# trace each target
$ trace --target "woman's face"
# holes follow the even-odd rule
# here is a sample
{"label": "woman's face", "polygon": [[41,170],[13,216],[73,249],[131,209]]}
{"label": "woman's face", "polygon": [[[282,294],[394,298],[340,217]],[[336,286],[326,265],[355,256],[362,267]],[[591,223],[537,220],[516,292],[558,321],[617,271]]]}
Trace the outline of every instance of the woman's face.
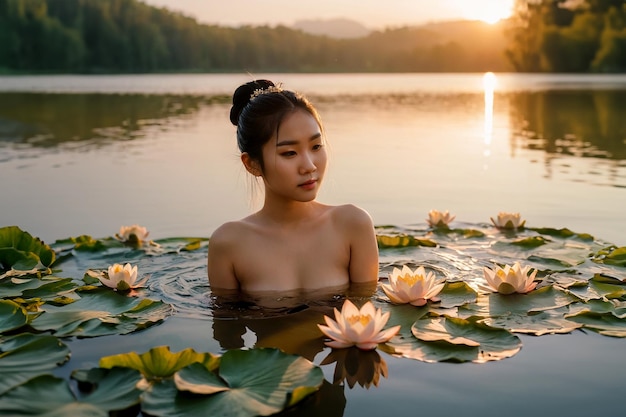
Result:
{"label": "woman's face", "polygon": [[264,165],[263,176],[265,187],[266,197],[273,196],[284,199],[304,202],[314,200],[316,197],[322,182],[327,163],[327,155],[320,127],[314,117],[306,111],[301,109],[297,109],[285,116],[276,134],[262,148]]}

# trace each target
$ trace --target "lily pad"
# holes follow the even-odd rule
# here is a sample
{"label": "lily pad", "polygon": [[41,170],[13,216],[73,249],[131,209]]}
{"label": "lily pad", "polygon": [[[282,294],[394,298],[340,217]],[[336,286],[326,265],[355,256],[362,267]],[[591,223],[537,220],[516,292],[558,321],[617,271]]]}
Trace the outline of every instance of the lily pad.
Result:
{"label": "lily pad", "polygon": [[240,417],[274,414],[294,405],[318,390],[325,379],[321,369],[302,357],[287,354],[277,349],[262,348],[247,350],[229,350],[221,358],[219,368],[214,374],[201,364],[193,364],[176,373],[174,381],[168,380],[155,385],[143,395],[142,411],[153,416],[213,415]]}
{"label": "lily pad", "polygon": [[76,284],[72,282],[72,278],[60,278],[48,276],[41,278],[14,278],[0,283],[0,293],[3,298],[19,297],[26,298],[33,298],[52,299],[58,296],[59,292],[65,291],[76,288]]}
{"label": "lily pad", "polygon": [[568,291],[583,300],[586,301],[594,299],[618,299],[626,297],[626,283],[616,279],[613,279],[596,275],[588,281],[588,285],[585,287],[578,287],[569,288]]}
{"label": "lily pad", "polygon": [[0,300],[0,334],[8,331],[17,329],[27,324],[28,320],[27,311],[21,306],[13,301],[5,300]]}
{"label": "lily pad", "polygon": [[626,267],[626,247],[620,247],[610,246],[612,247],[605,248],[599,251],[594,255],[593,260],[595,262],[610,265],[618,266],[622,267]]}
{"label": "lily pad", "polygon": [[535,248],[546,244],[549,242],[541,236],[532,236],[529,237],[513,241],[512,244],[525,248]]}
{"label": "lily pad", "polygon": [[603,335],[622,338],[626,337],[626,320],[621,319],[612,314],[603,314],[591,311],[585,311],[572,316],[568,316],[567,319],[581,324],[586,328]]}
{"label": "lily pad", "polygon": [[553,310],[539,312],[535,314],[512,314],[510,315],[484,319],[482,322],[491,327],[502,328],[515,333],[523,333],[538,336],[549,334],[562,334],[569,333],[583,326],[581,324],[573,322],[564,318],[562,312],[557,312]]}
{"label": "lily pad", "polygon": [[492,293],[484,295],[479,295],[476,303],[459,307],[459,315],[462,317],[479,316],[484,318],[506,316],[512,314],[526,314],[530,312],[536,312],[564,307],[574,302],[578,301],[578,298],[561,290],[556,289],[552,286],[547,286],[526,294],[515,294],[504,295],[497,293]]}
{"label": "lily pad", "polygon": [[[46,373],[68,360],[70,353],[69,348],[56,337],[48,335],[37,335],[24,333],[5,339],[0,342],[0,384],[0,395],[12,388],[25,382],[32,378]],[[0,415],[4,415],[1,411]]]}
{"label": "lily pad", "polygon": [[154,243],[158,244],[160,248],[164,251],[172,253],[189,251],[193,251],[201,249],[207,246],[208,242],[208,238],[198,238],[174,237],[176,238],[171,238],[155,240]]}
{"label": "lily pad", "polygon": [[140,378],[139,373],[130,369],[116,368],[98,374],[98,378],[94,382],[94,390],[80,397],[76,396],[65,380],[49,375],[43,375],[32,379],[22,385],[18,386],[0,397],[0,415],[22,416],[43,415],[47,417],[108,417],[111,411],[123,410],[139,403],[141,391],[135,387]]}
{"label": "lily pad", "polygon": [[443,308],[447,308],[458,307],[470,303],[475,302],[477,298],[477,294],[469,285],[464,282],[447,282],[438,297],[441,299],[440,306]]}
{"label": "lily pad", "polygon": [[96,287],[77,292],[81,298],[74,302],[60,307],[46,305],[41,315],[31,322],[31,327],[41,331],[49,330],[59,337],[71,336],[88,337],[116,334],[125,334],[149,327],[160,322],[173,313],[172,305],[159,301],[129,297],[108,289]]}
{"label": "lily pad", "polygon": [[380,348],[391,354],[427,362],[465,362],[469,361],[479,363],[504,359],[515,355],[521,348],[521,340],[507,330],[490,327],[473,319],[468,320],[450,317],[438,317],[440,318],[424,319],[418,320],[412,327],[413,338],[400,337],[393,339]]}
{"label": "lily pad", "polygon": [[407,234],[389,235],[377,234],[377,242],[380,249],[389,248],[410,247],[421,246],[432,247],[436,247],[437,243],[429,239],[416,238],[416,237]]}
{"label": "lily pad", "polygon": [[220,357],[209,353],[199,353],[190,348],[174,353],[170,352],[169,347],[165,346],[160,346],[151,349],[147,352],[140,354],[133,352],[104,357],[100,359],[100,367],[104,368],[123,367],[130,368],[138,371],[149,381],[171,377],[174,373],[187,366],[193,363],[199,363],[209,370],[216,369],[220,361]]}
{"label": "lily pad", "polygon": [[55,259],[55,253],[51,248],[38,238],[34,237],[27,232],[23,231],[17,226],[0,227],[0,270],[7,270],[11,269],[22,270],[31,270],[39,265],[46,267],[52,265]]}
{"label": "lily pad", "polygon": [[585,233],[576,233],[567,228],[555,229],[557,228],[542,227],[544,228],[529,228],[529,230],[532,230],[543,235],[547,235],[566,239],[567,238],[572,238],[572,237],[586,241],[592,241],[595,239],[592,235]]}

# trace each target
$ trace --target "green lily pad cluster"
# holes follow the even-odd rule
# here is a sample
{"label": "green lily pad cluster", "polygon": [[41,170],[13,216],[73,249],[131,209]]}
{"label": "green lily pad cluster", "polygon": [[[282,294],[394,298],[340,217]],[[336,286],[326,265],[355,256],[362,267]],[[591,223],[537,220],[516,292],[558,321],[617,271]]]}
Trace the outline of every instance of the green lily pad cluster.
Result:
{"label": "green lily pad cluster", "polygon": [[[110,237],[100,239],[84,236],[60,240],[49,245],[14,226],[0,229],[0,415],[37,415],[108,416],[119,411],[156,416],[191,415],[270,415],[297,405],[325,384],[321,368],[303,357],[286,353],[271,346],[228,350],[220,356],[187,349],[174,353],[163,345],[141,354],[133,352],[101,358],[98,368],[74,370],[69,381],[53,375],[71,356],[65,339],[129,334],[156,325],[174,314],[205,317],[208,313],[205,263],[208,238],[170,238],[133,246]],[[501,231],[489,225],[473,224],[458,228],[437,228],[384,226],[377,229],[382,276],[405,264],[412,268],[423,266],[447,282],[435,302],[429,301],[425,306],[393,305],[380,287],[372,301],[391,315],[387,326],[401,325],[398,335],[379,348],[388,355],[428,362],[484,362],[501,360],[515,355],[522,348],[521,334],[538,336],[587,330],[611,337],[626,337],[626,249],[566,229],[528,228]],[[377,386],[381,376],[387,377],[386,361],[377,352],[331,351],[319,366],[335,364],[334,384]],[[484,292],[482,268],[512,264],[517,261],[537,269],[537,288],[526,294],[504,294]],[[154,277],[147,288],[128,293],[112,291],[84,272],[118,262],[144,263]],[[322,338],[313,319],[312,330]]]}
{"label": "green lily pad cluster", "polygon": [[[449,361],[454,362],[483,362],[503,359],[515,355],[523,345],[517,334],[544,335],[586,330],[614,337],[626,337],[626,271],[622,262],[626,249],[595,240],[591,235],[572,232],[568,229],[538,228],[527,228],[515,230],[500,230],[484,227],[480,230],[439,228],[434,229],[385,227],[377,229],[384,274],[403,264],[426,266],[448,282],[439,295],[442,301],[417,308],[407,305],[392,305],[382,291],[378,292],[377,303],[392,314],[388,326],[401,324],[400,334],[381,348],[387,353],[427,362]],[[497,265],[513,264],[516,260],[538,270],[539,281],[537,289],[526,294],[504,294],[484,292],[482,268]],[[418,247],[413,243],[426,240],[432,241],[436,247]]]}
{"label": "green lily pad cluster", "polygon": [[[98,368],[75,370],[69,382],[50,373],[69,360],[71,351],[61,338],[76,337],[80,338],[125,334],[141,330],[161,322],[174,312],[172,305],[161,301],[108,289],[84,272],[91,264],[121,258],[141,258],[147,256],[177,255],[206,247],[207,238],[172,238],[150,243],[144,246],[129,245],[112,238],[96,239],[86,236],[61,240],[49,246],[16,227],[0,228],[3,245],[0,287],[0,415],[105,416],[123,410],[129,414],[141,412],[153,416],[192,415],[198,414],[244,416],[270,415],[291,407],[318,390],[324,381],[321,369],[306,359],[274,349],[231,350],[220,356],[209,353],[198,353],[189,348],[174,354],[164,345],[140,355],[134,352],[102,358]],[[57,277],[51,268],[62,263],[74,278]]]}
{"label": "green lily pad cluster", "polygon": [[[111,412],[133,409],[152,416],[197,415],[225,415],[243,417],[274,414],[295,405],[319,389],[324,380],[321,369],[305,359],[295,355],[289,355],[275,349],[231,350],[220,356],[188,349],[175,353],[162,346],[140,355],[134,352],[101,358],[100,367],[73,371],[71,378],[78,383],[79,390],[73,390],[71,385],[63,379],[46,373],[54,363],[67,360],[69,350],[55,338],[49,336],[19,335],[0,344],[7,356],[21,357],[22,361],[0,358],[0,368],[7,377],[0,382],[0,415],[24,416],[35,415],[109,416]],[[44,354],[37,358],[36,351],[45,348]],[[21,367],[22,372],[14,372]]]}

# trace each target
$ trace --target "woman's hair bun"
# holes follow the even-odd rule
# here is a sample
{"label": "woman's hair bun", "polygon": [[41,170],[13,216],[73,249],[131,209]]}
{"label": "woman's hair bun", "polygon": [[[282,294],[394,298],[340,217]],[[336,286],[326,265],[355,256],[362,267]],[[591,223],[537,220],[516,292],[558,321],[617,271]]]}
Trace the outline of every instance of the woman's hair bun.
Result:
{"label": "woman's hair bun", "polygon": [[230,120],[233,125],[237,126],[239,117],[243,109],[249,102],[251,97],[255,90],[260,89],[264,89],[276,85],[271,81],[262,79],[260,80],[254,80],[240,86],[236,89],[233,95],[233,104],[230,111]]}

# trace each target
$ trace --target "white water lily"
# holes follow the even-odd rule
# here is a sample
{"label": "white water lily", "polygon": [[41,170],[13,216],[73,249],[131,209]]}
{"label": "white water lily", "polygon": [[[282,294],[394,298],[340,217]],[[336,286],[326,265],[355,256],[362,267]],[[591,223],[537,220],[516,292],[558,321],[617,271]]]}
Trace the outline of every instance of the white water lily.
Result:
{"label": "white water lily", "polygon": [[131,226],[121,226],[119,233],[115,235],[118,239],[124,242],[134,243],[138,243],[140,244],[148,239],[149,231],[144,227],[136,224]]}
{"label": "white water lily", "polygon": [[108,267],[108,270],[106,274],[99,274],[97,277],[101,283],[110,288],[120,291],[126,291],[130,289],[134,289],[142,286],[147,281],[148,277],[145,278],[139,282],[137,282],[137,275],[138,273],[137,266],[131,266],[131,264],[127,263],[124,265],[118,264],[114,264]]}
{"label": "white water lily", "polygon": [[380,286],[394,304],[404,304],[409,303],[415,306],[422,306],[426,304],[428,300],[439,301],[436,296],[440,293],[445,284],[436,281],[434,272],[426,272],[423,266],[417,267],[414,272],[408,267],[405,264],[402,269],[396,268],[389,274],[389,284],[383,284]]}
{"label": "white water lily", "polygon": [[430,210],[428,214],[429,217],[426,220],[431,227],[447,227],[449,223],[455,219],[455,215],[450,215],[449,211],[441,212],[437,210]]}
{"label": "white water lily", "polygon": [[527,293],[535,289],[537,283],[533,281],[537,272],[536,268],[529,276],[530,266],[521,267],[520,263],[516,262],[512,267],[506,264],[504,268],[497,266],[493,270],[487,267],[483,268],[484,277],[489,285],[489,289],[505,295],[515,293]]}
{"label": "white water lily", "polygon": [[491,221],[497,228],[502,229],[512,229],[523,228],[526,220],[522,220],[519,213],[499,212],[497,218],[490,217]]}
{"label": "white water lily", "polygon": [[334,309],[335,321],[328,316],[324,316],[326,325],[318,324],[319,329],[328,337],[333,340],[326,342],[326,345],[333,348],[347,348],[353,346],[363,350],[372,350],[376,348],[379,343],[383,343],[391,339],[400,330],[400,326],[395,326],[386,330],[382,330],[389,318],[390,312],[382,313],[382,309],[376,309],[370,301],[366,302],[359,310],[351,301],[346,300],[343,305],[341,311]]}

